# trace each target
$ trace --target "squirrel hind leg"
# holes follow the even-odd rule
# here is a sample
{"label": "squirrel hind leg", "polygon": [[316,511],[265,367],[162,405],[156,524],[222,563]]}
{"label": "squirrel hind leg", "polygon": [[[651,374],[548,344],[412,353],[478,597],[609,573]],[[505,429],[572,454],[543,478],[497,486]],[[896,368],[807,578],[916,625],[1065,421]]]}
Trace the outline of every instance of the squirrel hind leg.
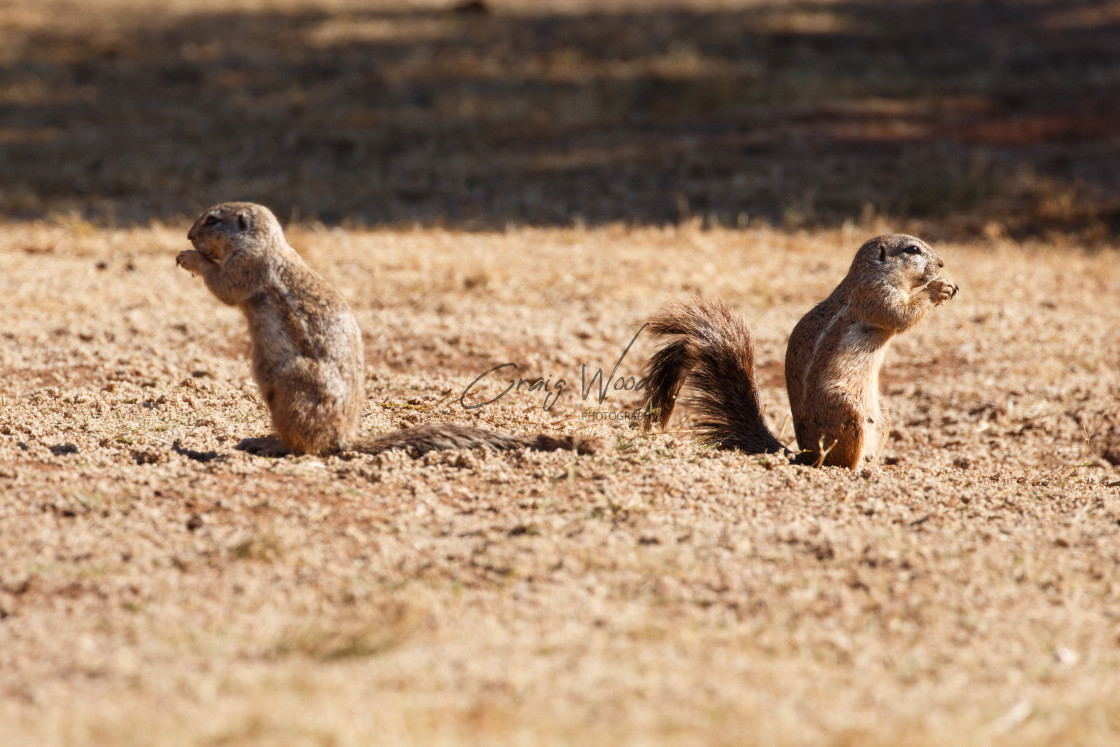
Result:
{"label": "squirrel hind leg", "polygon": [[319,389],[301,386],[271,387],[263,393],[269,408],[273,427],[277,436],[293,453],[308,454],[328,454],[337,452],[349,433],[356,429],[356,411],[336,398],[324,395]]}
{"label": "squirrel hind leg", "polygon": [[803,423],[798,433],[798,440],[804,450],[797,458],[797,463],[812,466],[832,466],[855,469],[861,466],[868,446],[864,421],[865,415],[856,404],[844,398],[836,398],[809,416],[808,421]]}

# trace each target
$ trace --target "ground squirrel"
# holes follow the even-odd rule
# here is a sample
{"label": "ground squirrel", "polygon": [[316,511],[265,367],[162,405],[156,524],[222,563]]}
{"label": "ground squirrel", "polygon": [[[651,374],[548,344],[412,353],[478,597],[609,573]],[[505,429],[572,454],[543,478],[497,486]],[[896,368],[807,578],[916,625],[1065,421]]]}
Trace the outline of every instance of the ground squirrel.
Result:
{"label": "ground squirrel", "polygon": [[[932,307],[956,296],[959,287],[939,276],[944,263],[927,244],[911,236],[893,234],[871,239],[858,250],[847,274],[833,292],[800,320],[790,335],[784,370],[799,452],[798,463],[854,467],[875,461],[889,432],[889,414],[880,406],[878,374],[891,337],[914,326]],[[758,403],[751,336],[745,323],[719,300],[699,297],[665,306],[648,322],[652,333],[676,337],[657,350],[644,367],[648,383],[641,401],[645,428],[654,423],[664,427],[684,384],[691,384],[691,404],[699,419],[697,429],[703,442],[753,453],[788,452],[767,428]]]}
{"label": "ground squirrel", "polygon": [[240,450],[277,455],[289,452],[323,454],[347,450],[372,453],[401,448],[415,456],[431,450],[484,446],[497,449],[529,448],[539,450],[573,449],[590,454],[594,444],[568,436],[519,436],[448,424],[430,424],[373,437],[359,436],[359,424],[364,398],[364,358],[360,330],[344,297],[308,266],[286,240],[278,220],[269,209],[252,203],[232,202],[212,206],[199,217],[187,235],[195,249],[180,252],[176,263],[193,274],[201,274],[207,286],[221,302],[241,308],[247,319],[251,343],[252,374],[268,407],[277,437],[246,439],[237,445]]}

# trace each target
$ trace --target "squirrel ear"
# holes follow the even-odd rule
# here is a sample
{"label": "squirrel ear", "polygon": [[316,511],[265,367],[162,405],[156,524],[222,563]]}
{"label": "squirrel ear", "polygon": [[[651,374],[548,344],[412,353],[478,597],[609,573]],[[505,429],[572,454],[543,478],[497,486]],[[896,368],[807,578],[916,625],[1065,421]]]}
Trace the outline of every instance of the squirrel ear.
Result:
{"label": "squirrel ear", "polygon": [[240,210],[237,215],[239,228],[244,231],[247,230],[251,227],[252,223],[250,212],[246,210]]}

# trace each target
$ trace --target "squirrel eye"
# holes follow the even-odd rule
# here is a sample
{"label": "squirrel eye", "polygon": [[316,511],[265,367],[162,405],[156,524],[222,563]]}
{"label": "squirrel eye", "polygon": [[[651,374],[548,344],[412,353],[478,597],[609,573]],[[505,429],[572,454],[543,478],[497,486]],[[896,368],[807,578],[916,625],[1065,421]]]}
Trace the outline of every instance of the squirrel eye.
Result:
{"label": "squirrel eye", "polygon": [[911,244],[907,246],[903,249],[904,253],[916,255],[921,254],[922,250],[919,246]]}
{"label": "squirrel eye", "polygon": [[212,226],[217,224],[221,221],[217,216],[213,215],[209,215],[205,220],[204,225],[208,226]]}

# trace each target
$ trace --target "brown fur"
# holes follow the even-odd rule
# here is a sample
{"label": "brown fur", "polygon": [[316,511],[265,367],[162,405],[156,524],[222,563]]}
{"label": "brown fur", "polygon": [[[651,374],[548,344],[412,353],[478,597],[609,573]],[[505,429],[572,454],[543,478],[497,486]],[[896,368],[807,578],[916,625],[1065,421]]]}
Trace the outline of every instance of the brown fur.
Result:
{"label": "brown fur", "polygon": [[198,218],[187,235],[196,249],[180,252],[176,262],[193,274],[201,274],[208,288],[224,303],[237,306],[245,313],[249,329],[253,376],[268,407],[278,439],[245,439],[238,448],[275,454],[287,452],[323,454],[346,450],[375,453],[399,447],[415,455],[436,449],[487,447],[497,449],[529,448],[539,450],[573,449],[590,454],[593,444],[566,436],[519,436],[445,424],[432,424],[368,438],[358,436],[362,406],[365,400],[363,348],[359,328],[345,299],[303,261],[287,242],[277,219],[266,207],[250,203],[231,202],[213,206]]}
{"label": "brown fur", "polygon": [[[933,307],[957,295],[958,286],[939,277],[944,262],[922,241],[906,235],[884,235],[868,241],[857,252],[848,273],[832,294],[803,317],[792,332],[787,349],[785,370],[794,428],[801,451],[796,461],[853,468],[876,460],[889,431],[889,413],[880,405],[878,375],[890,338],[914,326]],[[698,428],[704,442],[755,453],[785,450],[767,428],[759,410],[753,367],[753,349],[747,325],[719,301],[698,298],[669,305],[649,322],[654,333],[678,335],[653,355],[646,366],[647,386],[641,405],[650,414],[645,424],[664,425],[686,380],[694,391],[692,402],[701,418]]]}
{"label": "brown fur", "polygon": [[653,334],[677,336],[652,356],[644,371],[648,378],[642,408],[649,420],[663,427],[671,415],[680,390],[687,380],[691,385],[692,395],[687,404],[700,418],[696,428],[703,442],[752,453],[785,451],[783,445],[774,438],[767,428],[758,404],[758,392],[753,378],[754,360],[749,330],[721,300],[698,297],[689,301],[671,303],[649,320],[649,328]]}

